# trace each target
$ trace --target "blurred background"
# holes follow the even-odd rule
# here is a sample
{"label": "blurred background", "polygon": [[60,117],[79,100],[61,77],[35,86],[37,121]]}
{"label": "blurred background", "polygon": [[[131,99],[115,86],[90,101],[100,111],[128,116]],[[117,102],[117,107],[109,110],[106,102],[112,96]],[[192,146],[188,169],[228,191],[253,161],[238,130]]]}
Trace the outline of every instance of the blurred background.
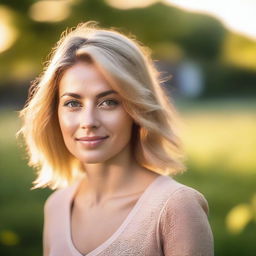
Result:
{"label": "blurred background", "polygon": [[51,192],[47,189],[30,190],[32,183],[36,176],[34,170],[28,167],[24,148],[19,147],[19,142],[15,140],[15,135],[20,125],[17,112],[24,106],[30,83],[41,71],[51,49],[59,38],[62,31],[84,21],[95,20],[105,27],[115,27],[126,34],[134,34],[138,40],[152,49],[153,58],[157,67],[165,77],[171,75],[173,77],[162,85],[167,88],[177,107],[185,124],[183,134],[187,160],[188,171],[175,178],[180,181],[199,190],[207,198],[210,208],[209,220],[214,234],[216,255],[255,255],[256,245],[256,85],[256,0],[224,0],[220,1],[202,0],[64,0],[46,1],[26,0],[18,1],[0,0],[0,222],[0,255],[6,256],[19,255],[34,256],[42,254],[43,203]]}

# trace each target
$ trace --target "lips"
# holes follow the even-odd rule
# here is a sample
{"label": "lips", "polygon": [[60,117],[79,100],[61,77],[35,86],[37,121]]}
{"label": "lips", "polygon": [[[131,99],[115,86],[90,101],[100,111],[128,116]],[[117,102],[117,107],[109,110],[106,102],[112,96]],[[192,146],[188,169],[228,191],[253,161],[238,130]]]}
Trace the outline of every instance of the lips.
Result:
{"label": "lips", "polygon": [[89,136],[87,137],[82,137],[76,138],[76,139],[82,146],[83,147],[87,149],[91,149],[89,150],[95,149],[105,142],[105,140],[110,136]]}
{"label": "lips", "polygon": [[95,141],[105,139],[109,137],[107,136],[89,136],[87,137],[81,137],[76,139],[76,140],[81,141]]}

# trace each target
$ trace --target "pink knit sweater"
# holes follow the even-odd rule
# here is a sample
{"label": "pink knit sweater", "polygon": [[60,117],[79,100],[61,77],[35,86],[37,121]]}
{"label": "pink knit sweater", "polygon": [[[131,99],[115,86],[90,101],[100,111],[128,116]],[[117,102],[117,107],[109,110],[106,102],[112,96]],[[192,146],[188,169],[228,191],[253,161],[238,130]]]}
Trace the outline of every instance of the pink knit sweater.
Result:
{"label": "pink knit sweater", "polygon": [[[207,218],[208,212],[208,204],[203,195],[193,188],[184,185],[167,176],[161,176],[157,177],[147,188],[140,197],[121,225],[106,241],[85,256],[158,256],[162,255],[175,256],[213,256],[213,238],[211,229]],[[75,247],[71,238],[71,230],[70,215],[71,203],[79,183],[78,182],[69,187],[55,191],[47,200],[45,206],[44,237],[44,246],[49,252],[44,251],[44,256],[83,256]]]}

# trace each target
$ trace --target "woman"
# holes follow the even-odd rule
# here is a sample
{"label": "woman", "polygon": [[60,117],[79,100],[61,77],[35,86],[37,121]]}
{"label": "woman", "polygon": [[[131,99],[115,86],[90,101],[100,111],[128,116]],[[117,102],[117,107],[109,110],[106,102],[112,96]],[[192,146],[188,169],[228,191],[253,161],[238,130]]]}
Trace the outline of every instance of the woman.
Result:
{"label": "woman", "polygon": [[45,202],[45,215],[43,238],[44,256],[140,255],[155,256],[159,255],[200,256],[213,255],[213,241],[211,229],[207,220],[208,204],[203,195],[194,189],[179,183],[167,175],[181,172],[185,169],[182,160],[181,146],[176,128],[177,120],[174,108],[161,87],[158,76],[148,52],[135,41],[117,32],[98,28],[94,22],[81,24],[74,30],[64,34],[54,51],[51,59],[42,76],[32,85],[28,101],[21,113],[23,126],[20,132],[25,138],[31,166],[38,168],[38,176],[34,183],[36,188],[48,186],[53,189],[59,188]]}

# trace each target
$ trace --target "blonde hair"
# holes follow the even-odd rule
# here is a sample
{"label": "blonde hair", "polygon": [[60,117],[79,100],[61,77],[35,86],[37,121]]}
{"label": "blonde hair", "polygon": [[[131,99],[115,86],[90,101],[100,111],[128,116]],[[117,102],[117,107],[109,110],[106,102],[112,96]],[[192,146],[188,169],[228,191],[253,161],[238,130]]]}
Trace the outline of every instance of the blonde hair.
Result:
{"label": "blonde hair", "polygon": [[58,83],[63,73],[70,67],[79,61],[88,61],[94,64],[101,72],[123,99],[125,109],[134,120],[134,125],[132,141],[134,149],[133,150],[136,161],[142,166],[156,172],[166,174],[174,174],[184,171],[182,144],[177,133],[177,114],[175,109],[160,84],[159,73],[155,68],[148,49],[141,46],[134,38],[129,38],[114,30],[100,29],[95,22],[87,22],[78,25],[75,29],[65,32],[53,50],[50,60],[47,64],[42,75],[33,82],[30,88],[28,99],[20,114],[23,124],[18,134],[24,138],[30,165],[38,170],[38,175],[34,183],[34,188],[44,187],[48,186],[53,189],[69,185],[85,171],[81,163],[66,148],[60,128],[57,113],[58,98],[57,100]]}

